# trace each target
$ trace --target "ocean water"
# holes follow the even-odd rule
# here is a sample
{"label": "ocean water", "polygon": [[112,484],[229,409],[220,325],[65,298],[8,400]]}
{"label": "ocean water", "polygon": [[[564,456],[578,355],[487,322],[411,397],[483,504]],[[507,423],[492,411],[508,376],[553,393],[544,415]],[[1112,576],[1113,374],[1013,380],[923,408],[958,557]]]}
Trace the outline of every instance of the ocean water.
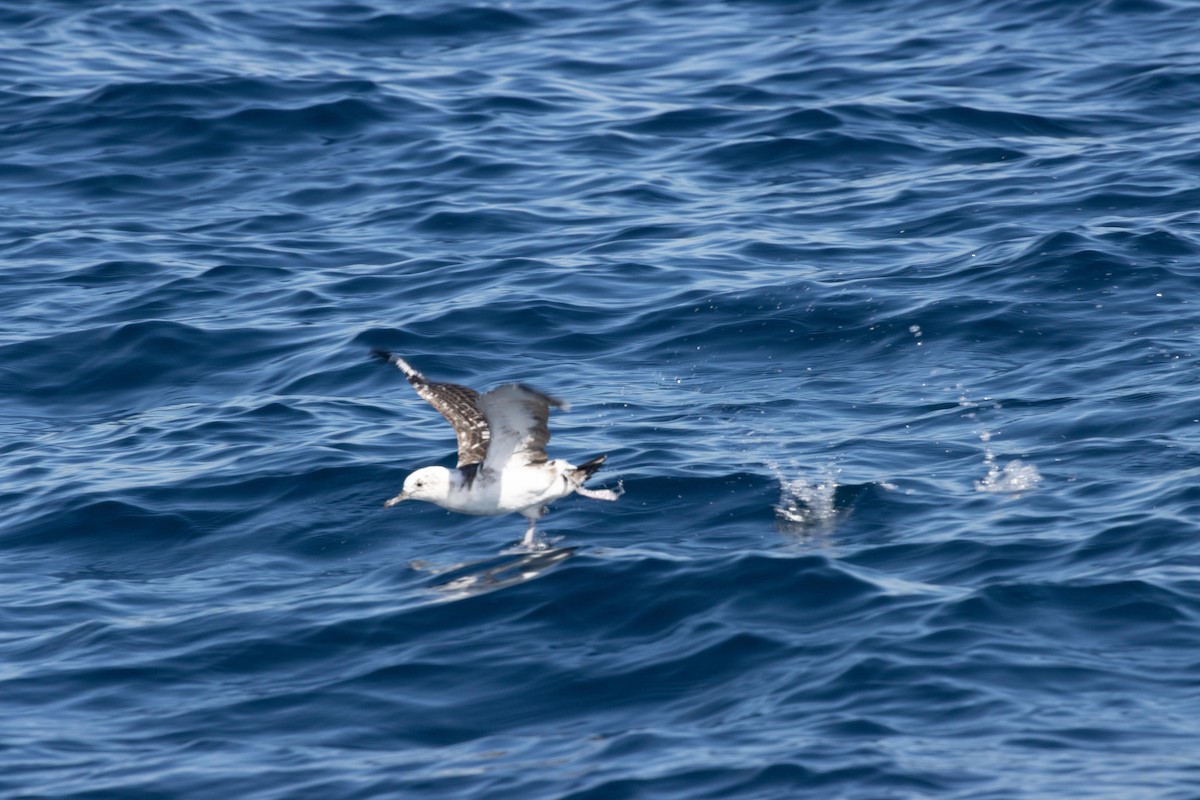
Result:
{"label": "ocean water", "polygon": [[[1179,0],[896,0],[501,2],[3,0],[0,20],[0,795],[15,798],[997,798],[1200,798],[1200,52],[1196,4]],[[453,432],[392,370],[369,359],[373,346],[399,351],[431,377],[483,388],[521,379],[574,404],[553,418],[552,456],[610,458],[591,485],[626,488],[617,504],[567,498],[543,520],[540,548],[519,548],[523,519],[461,517],[421,503],[382,508],[410,469],[453,459]]]}

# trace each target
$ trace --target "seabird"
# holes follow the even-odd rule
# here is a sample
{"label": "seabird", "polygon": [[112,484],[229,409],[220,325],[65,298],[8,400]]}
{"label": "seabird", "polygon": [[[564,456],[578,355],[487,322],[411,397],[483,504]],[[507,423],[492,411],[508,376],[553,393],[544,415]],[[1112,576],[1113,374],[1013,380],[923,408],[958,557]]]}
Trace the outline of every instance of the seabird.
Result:
{"label": "seabird", "polygon": [[562,459],[549,460],[545,449],[550,437],[548,418],[551,406],[568,411],[569,404],[520,383],[505,384],[481,395],[474,390],[457,384],[432,382],[398,355],[375,349],[373,356],[399,367],[419,396],[432,405],[454,428],[457,438],[458,458],[455,470],[439,466],[422,467],[405,478],[402,491],[383,505],[388,508],[406,500],[422,500],[459,513],[478,515],[521,514],[530,521],[522,543],[530,547],[534,542],[536,521],[548,511],[547,504],[574,493],[593,499],[615,501],[623,491],[585,489],[583,485],[603,464],[607,455],[598,456],[576,466]]}

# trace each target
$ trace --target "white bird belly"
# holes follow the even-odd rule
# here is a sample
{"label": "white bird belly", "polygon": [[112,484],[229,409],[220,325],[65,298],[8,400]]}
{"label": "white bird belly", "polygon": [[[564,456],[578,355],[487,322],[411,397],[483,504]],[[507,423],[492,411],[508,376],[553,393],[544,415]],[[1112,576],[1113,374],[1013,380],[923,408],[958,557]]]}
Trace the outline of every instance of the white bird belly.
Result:
{"label": "white bird belly", "polygon": [[543,505],[566,496],[573,490],[556,461],[546,465],[511,467],[498,475],[481,472],[474,480],[458,488],[441,505],[449,510],[472,515],[497,515],[518,512],[534,507]]}
{"label": "white bird belly", "polygon": [[536,467],[516,467],[505,470],[500,477],[499,483],[500,489],[499,504],[506,512],[515,512],[548,503],[563,497],[571,491],[560,470],[548,468],[551,465],[540,465]]}

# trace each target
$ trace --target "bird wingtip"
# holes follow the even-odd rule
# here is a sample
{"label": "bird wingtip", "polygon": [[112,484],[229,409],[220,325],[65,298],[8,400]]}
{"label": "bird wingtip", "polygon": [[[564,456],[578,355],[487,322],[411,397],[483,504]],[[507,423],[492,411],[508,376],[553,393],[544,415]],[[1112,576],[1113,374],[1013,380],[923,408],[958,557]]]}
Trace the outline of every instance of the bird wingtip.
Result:
{"label": "bird wingtip", "polygon": [[420,378],[420,373],[401,357],[395,353],[378,348],[372,348],[371,355],[376,359],[393,364],[408,376]]}
{"label": "bird wingtip", "polygon": [[568,411],[572,408],[569,402],[545,393],[527,384],[521,383],[514,383],[499,387],[498,390],[513,390],[533,395],[548,406],[560,409],[563,411]]}

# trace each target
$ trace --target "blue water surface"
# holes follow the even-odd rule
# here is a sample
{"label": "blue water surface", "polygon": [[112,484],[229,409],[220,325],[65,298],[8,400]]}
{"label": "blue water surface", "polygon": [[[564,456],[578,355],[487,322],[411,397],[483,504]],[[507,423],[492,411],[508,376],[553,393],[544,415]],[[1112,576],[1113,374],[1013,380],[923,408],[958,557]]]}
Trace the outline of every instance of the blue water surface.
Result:
{"label": "blue water surface", "polygon": [[[1200,313],[1200,54],[1196,4],[1182,0],[822,0],[514,2],[0,0],[0,795],[17,798],[957,798],[1200,798]],[[554,419],[554,457],[610,456],[592,486],[626,487],[617,504],[567,498],[544,520],[542,549],[519,548],[523,519],[462,517],[422,503],[382,508],[412,468],[453,461],[453,432],[392,370],[368,358],[374,346],[402,353],[431,377],[481,388],[521,379],[574,404]]]}

